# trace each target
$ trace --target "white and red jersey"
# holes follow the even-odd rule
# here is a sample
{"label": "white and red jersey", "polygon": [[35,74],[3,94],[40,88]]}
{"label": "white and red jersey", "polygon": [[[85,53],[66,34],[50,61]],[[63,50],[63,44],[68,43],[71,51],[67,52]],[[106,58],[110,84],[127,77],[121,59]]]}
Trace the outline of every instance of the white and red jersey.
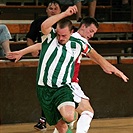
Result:
{"label": "white and red jersey", "polygon": [[72,83],[71,84],[73,89],[72,89],[74,97],[74,101],[77,103],[80,103],[83,97],[83,99],[85,99],[89,100],[89,97],[85,95],[78,83],[79,81],[78,76],[81,62],[82,54],[76,59],[74,69],[74,75],[72,79]]}
{"label": "white and red jersey", "polygon": [[[86,57],[86,53],[81,52],[83,53],[75,60],[74,69],[74,74],[72,80],[72,82],[74,82],[78,83],[79,81],[78,76],[81,62],[82,55],[85,55]],[[76,32],[71,35],[73,36],[80,39],[86,43],[90,49],[89,50],[90,53],[91,49],[93,49],[87,40],[81,36],[78,32]]]}
{"label": "white and red jersey", "polygon": [[78,78],[80,66],[82,57],[82,55],[80,55],[76,60],[74,66],[74,74],[72,80],[72,82],[77,82],[78,84],[79,80]]}

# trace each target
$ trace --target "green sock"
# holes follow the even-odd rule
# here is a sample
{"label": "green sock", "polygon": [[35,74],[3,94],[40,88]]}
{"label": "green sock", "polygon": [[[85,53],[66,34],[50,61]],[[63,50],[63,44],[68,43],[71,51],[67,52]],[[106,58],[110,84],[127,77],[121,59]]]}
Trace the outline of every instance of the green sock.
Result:
{"label": "green sock", "polygon": [[66,133],[72,133],[72,131],[68,126],[68,129]]}

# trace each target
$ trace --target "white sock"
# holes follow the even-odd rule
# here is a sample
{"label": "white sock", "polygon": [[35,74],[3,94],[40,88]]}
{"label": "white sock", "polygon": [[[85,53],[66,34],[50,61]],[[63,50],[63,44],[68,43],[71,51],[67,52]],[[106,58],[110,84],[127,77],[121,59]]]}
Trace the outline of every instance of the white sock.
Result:
{"label": "white sock", "polygon": [[90,126],[90,124],[92,120],[94,114],[91,112],[87,111],[83,111],[81,114],[81,115],[77,123],[77,128],[76,133],[87,133],[88,130]]}

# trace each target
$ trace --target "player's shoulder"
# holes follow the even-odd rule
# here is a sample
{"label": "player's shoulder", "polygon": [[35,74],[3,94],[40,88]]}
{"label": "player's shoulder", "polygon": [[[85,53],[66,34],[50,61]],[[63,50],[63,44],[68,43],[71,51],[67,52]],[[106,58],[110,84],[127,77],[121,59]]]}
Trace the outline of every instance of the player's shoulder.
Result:
{"label": "player's shoulder", "polygon": [[88,44],[88,41],[84,38],[77,32],[73,33],[71,36],[71,40],[79,42],[80,40],[80,42]]}

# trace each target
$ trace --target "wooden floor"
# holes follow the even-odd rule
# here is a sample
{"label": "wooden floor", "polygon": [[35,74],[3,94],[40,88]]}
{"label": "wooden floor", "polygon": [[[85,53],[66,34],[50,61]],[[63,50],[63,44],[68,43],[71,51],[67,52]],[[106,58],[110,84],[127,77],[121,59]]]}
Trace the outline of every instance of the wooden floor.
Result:
{"label": "wooden floor", "polygon": [[[109,119],[93,119],[92,124],[91,122],[91,127],[89,131],[89,133],[133,133],[133,117],[127,118],[119,118],[115,119],[117,118]],[[33,127],[35,123],[24,123],[22,124],[16,124],[4,125],[0,125],[0,133],[45,133],[43,132],[48,133],[52,133],[54,128],[54,127],[51,126],[50,128],[48,125],[47,131],[38,131],[33,128]],[[74,128],[73,133],[75,133],[75,129]]]}

